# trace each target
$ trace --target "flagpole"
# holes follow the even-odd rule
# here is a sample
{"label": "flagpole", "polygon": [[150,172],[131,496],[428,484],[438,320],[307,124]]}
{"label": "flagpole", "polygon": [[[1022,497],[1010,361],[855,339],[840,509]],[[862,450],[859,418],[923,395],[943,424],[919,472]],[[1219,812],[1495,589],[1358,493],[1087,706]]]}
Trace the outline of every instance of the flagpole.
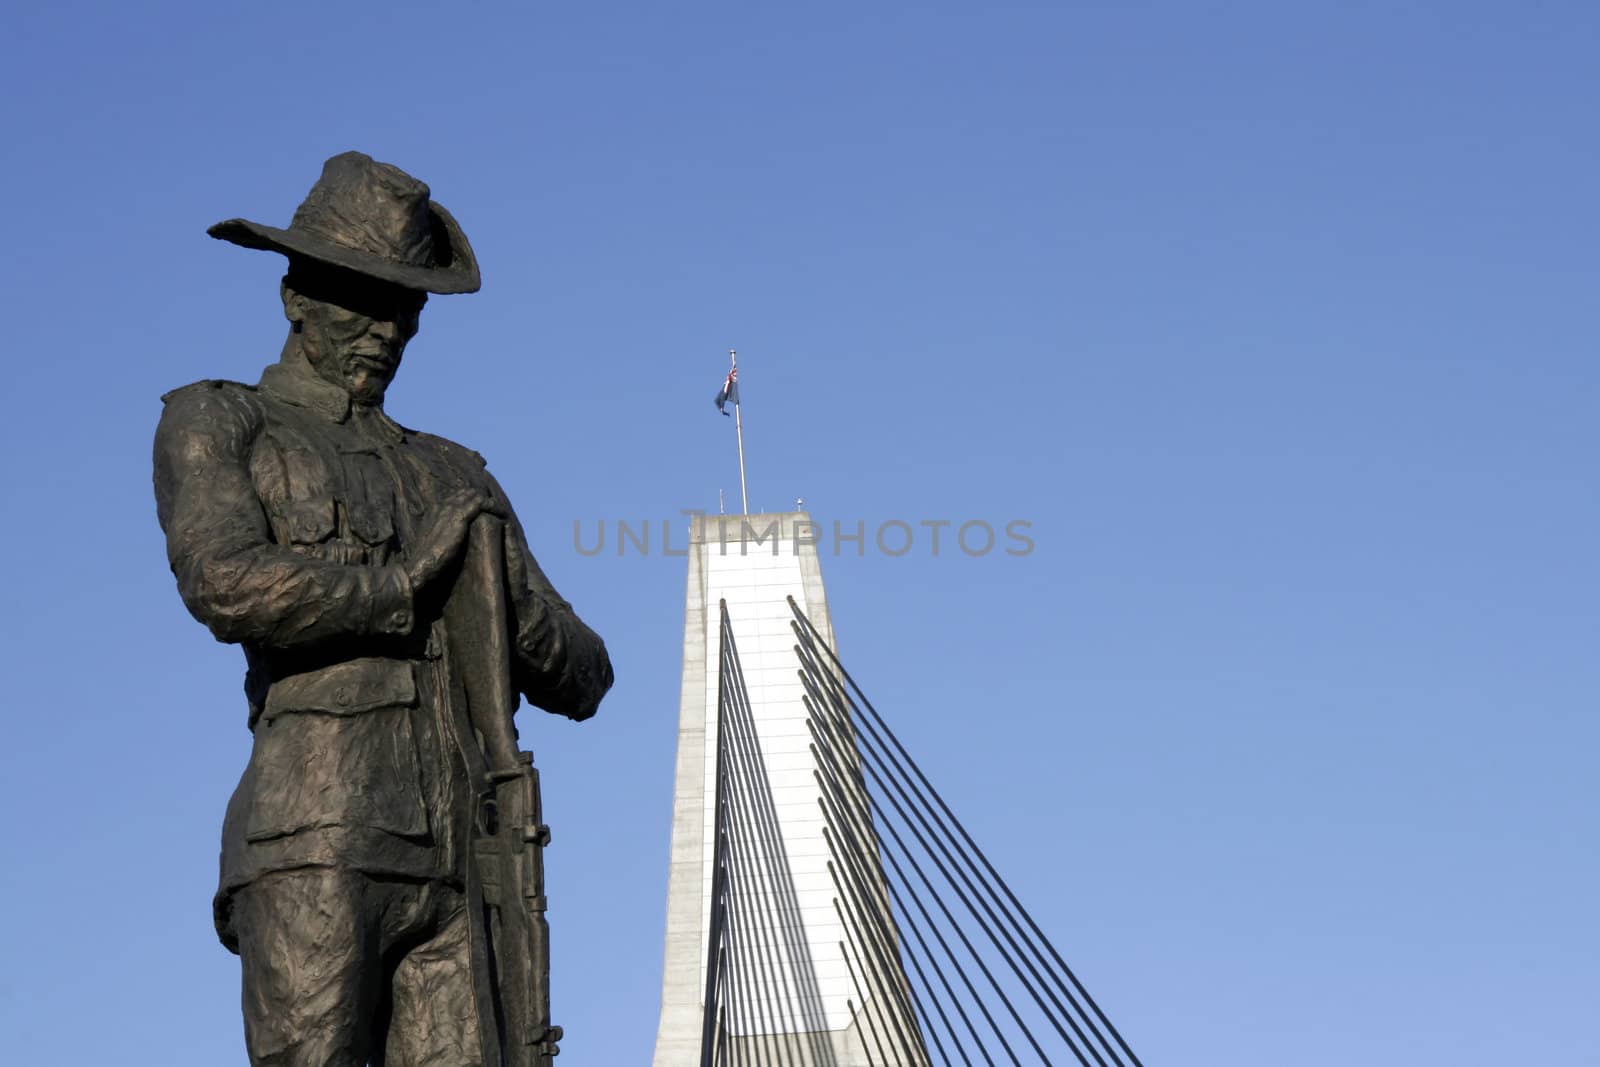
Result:
{"label": "flagpole", "polygon": [[[743,514],[748,515],[749,511],[748,498],[746,484],[745,463],[742,428],[742,419],[737,390],[734,398],[736,429],[738,446]],[[736,350],[730,349],[731,370],[736,371],[737,367]]]}

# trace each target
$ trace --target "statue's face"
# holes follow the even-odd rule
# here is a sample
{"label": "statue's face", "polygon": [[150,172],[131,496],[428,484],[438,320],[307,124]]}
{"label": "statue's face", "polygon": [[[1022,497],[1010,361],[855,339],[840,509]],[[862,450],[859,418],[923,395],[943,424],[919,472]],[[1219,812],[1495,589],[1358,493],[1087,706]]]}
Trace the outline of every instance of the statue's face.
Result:
{"label": "statue's face", "polygon": [[292,278],[284,283],[285,314],[298,328],[301,349],[319,376],[345,389],[357,404],[380,404],[397,371],[407,342],[416,334],[427,295],[350,275],[341,275],[333,280]]}

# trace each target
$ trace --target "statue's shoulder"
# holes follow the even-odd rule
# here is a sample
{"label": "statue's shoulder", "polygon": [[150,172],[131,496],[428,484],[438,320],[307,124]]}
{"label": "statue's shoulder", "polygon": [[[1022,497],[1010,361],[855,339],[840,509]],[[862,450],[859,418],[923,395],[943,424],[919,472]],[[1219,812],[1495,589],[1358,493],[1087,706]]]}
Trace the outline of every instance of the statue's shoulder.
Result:
{"label": "statue's shoulder", "polygon": [[161,398],[164,408],[161,422],[163,428],[196,428],[209,424],[247,433],[258,429],[263,419],[263,402],[254,386],[232,381],[208,379],[188,384],[163,394]]}
{"label": "statue's shoulder", "polygon": [[165,393],[160,398],[163,404],[169,404],[176,400],[182,402],[194,400],[203,400],[214,396],[235,399],[247,397],[253,398],[257,391],[255,386],[228,380],[214,379],[205,379],[176,388]]}
{"label": "statue's shoulder", "polygon": [[223,408],[244,411],[260,411],[261,401],[255,386],[227,380],[208,379],[191,383],[162,394],[161,400],[167,409],[200,410],[211,408]]}
{"label": "statue's shoulder", "polygon": [[405,430],[419,446],[429,449],[446,458],[453,464],[475,471],[486,469],[486,461],[481,454],[465,446],[440,436],[424,432],[409,429]]}

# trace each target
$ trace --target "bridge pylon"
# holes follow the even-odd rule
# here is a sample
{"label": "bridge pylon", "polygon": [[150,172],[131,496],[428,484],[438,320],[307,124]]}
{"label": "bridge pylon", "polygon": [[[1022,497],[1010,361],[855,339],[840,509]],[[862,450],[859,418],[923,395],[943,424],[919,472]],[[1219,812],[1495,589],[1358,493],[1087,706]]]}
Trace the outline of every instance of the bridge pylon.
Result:
{"label": "bridge pylon", "polygon": [[818,554],[818,529],[807,513],[699,516],[691,525],[681,694],[661,1011],[653,1067],[756,1063],[803,1067],[919,1067],[930,1062],[917,1026],[847,717],[818,706],[814,680],[808,690],[792,612],[802,610],[823,642],[835,647]]}

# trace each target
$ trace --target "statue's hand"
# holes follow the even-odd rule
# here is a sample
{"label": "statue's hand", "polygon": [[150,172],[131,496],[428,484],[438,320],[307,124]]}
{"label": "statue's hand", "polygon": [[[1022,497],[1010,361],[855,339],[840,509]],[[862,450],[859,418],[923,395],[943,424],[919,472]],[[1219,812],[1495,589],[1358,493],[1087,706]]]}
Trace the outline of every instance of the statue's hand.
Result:
{"label": "statue's hand", "polygon": [[488,493],[478,489],[461,489],[447,496],[435,513],[431,524],[419,540],[406,565],[406,571],[414,589],[419,591],[439,576],[460,554],[472,522],[482,513],[499,513]]}

